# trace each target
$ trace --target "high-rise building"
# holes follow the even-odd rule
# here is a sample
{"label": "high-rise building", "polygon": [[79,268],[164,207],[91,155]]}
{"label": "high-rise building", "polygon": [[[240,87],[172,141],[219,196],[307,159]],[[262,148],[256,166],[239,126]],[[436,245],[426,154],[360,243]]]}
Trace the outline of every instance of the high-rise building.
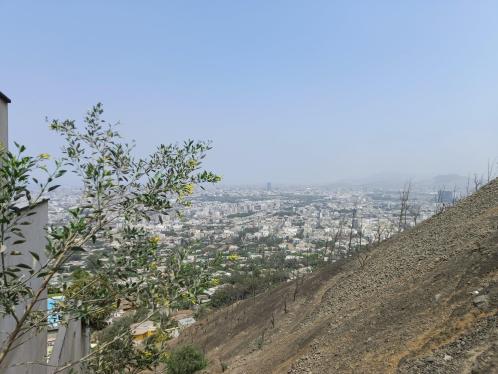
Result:
{"label": "high-rise building", "polygon": [[437,202],[440,203],[452,203],[454,200],[454,193],[453,191],[443,190],[439,190],[438,193],[437,198]]}
{"label": "high-rise building", "polygon": [[269,182],[267,182],[266,187],[266,191],[271,191],[271,183]]}

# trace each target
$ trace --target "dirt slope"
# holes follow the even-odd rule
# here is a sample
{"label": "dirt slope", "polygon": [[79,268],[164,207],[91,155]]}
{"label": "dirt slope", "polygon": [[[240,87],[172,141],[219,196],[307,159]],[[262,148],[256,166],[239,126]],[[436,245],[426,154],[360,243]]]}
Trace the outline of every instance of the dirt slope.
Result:
{"label": "dirt slope", "polygon": [[451,209],[426,221],[415,228],[393,238],[373,249],[363,268],[355,261],[344,261],[310,276],[299,286],[294,300],[295,283],[287,283],[267,293],[220,311],[195,325],[180,337],[180,341],[192,341],[204,348],[211,361],[209,372],[219,373],[226,364],[228,373],[492,373],[498,372],[498,180],[495,180]]}

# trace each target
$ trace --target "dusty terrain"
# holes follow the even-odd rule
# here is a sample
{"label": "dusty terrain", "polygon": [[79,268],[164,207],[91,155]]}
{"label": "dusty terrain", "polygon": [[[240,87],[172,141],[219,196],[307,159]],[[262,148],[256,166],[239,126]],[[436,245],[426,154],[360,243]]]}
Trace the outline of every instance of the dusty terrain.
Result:
{"label": "dusty terrain", "polygon": [[188,330],[180,337],[180,341],[194,342],[205,350],[210,360],[209,373],[248,373],[498,373],[498,181],[495,180],[455,206],[371,250],[363,266],[356,260],[345,260],[309,276],[301,283],[287,283],[253,299],[244,301],[209,316]]}

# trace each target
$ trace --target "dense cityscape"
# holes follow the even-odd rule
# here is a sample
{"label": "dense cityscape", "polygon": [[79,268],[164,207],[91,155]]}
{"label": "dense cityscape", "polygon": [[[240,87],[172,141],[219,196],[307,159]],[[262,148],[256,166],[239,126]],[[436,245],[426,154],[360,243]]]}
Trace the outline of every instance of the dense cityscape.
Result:
{"label": "dense cityscape", "polygon": [[[317,267],[355,254],[389,237],[402,229],[413,226],[434,214],[443,202],[451,203],[454,196],[453,191],[436,191],[434,187],[405,185],[402,189],[390,189],[362,186],[304,186],[272,187],[271,182],[263,186],[218,187],[200,191],[191,197],[191,206],[149,223],[146,228],[160,239],[161,247],[166,252],[178,247],[188,247],[190,251],[184,261],[202,265],[220,256],[224,259],[209,275],[212,283],[196,296],[201,304],[223,305],[263,290],[275,283],[292,279]],[[77,202],[79,190],[66,188],[58,191],[52,195],[49,216],[51,222],[64,221],[68,209]],[[98,246],[67,263],[66,270],[88,267],[88,257],[93,258],[105,252],[105,248]],[[226,296],[228,285],[235,287],[254,271],[258,271],[258,284],[256,291],[253,285],[247,287],[253,289],[234,290]],[[65,275],[61,274],[53,280],[53,287],[59,286]]]}

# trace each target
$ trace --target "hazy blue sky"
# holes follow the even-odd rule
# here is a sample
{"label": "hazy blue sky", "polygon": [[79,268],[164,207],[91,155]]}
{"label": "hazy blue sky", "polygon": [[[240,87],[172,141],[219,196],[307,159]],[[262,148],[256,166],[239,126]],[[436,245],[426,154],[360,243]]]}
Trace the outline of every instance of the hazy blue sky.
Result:
{"label": "hazy blue sky", "polygon": [[191,138],[212,140],[215,148],[208,157],[210,167],[223,175],[226,183],[320,183],[381,172],[405,171],[411,175],[484,171],[488,158],[498,157],[498,1],[233,1],[19,1],[0,0],[2,39],[0,46],[0,90],[12,98],[10,113],[11,139],[26,144],[33,153],[54,152],[60,144],[44,123],[45,116],[80,119],[92,103],[104,102],[108,119],[122,121],[122,133],[137,140],[140,153],[154,145]]}

